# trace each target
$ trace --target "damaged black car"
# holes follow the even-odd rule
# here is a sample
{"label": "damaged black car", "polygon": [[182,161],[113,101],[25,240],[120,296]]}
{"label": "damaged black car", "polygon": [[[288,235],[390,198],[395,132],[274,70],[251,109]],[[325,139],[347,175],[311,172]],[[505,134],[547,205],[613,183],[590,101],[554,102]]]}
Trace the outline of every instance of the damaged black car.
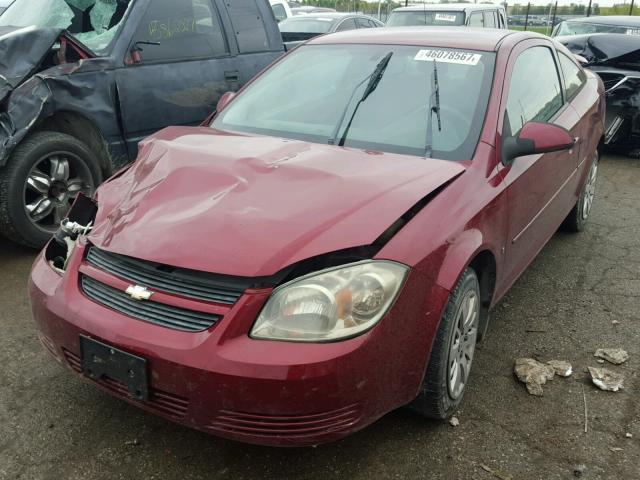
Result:
{"label": "damaged black car", "polygon": [[37,248],[45,244],[68,213],[71,204],[80,193],[91,195],[102,180],[135,158],[139,140],[169,125],[197,125],[212,113],[219,98],[225,91],[236,90],[285,51],[273,13],[265,0],[180,0],[15,0],[0,17],[0,234],[23,245]]}
{"label": "damaged black car", "polygon": [[606,91],[607,111],[605,121],[606,130],[605,143],[609,150],[636,157],[640,157],[640,36],[633,34],[604,33],[558,36],[557,40],[569,48],[574,54],[579,56],[583,65],[596,73],[602,78]]}

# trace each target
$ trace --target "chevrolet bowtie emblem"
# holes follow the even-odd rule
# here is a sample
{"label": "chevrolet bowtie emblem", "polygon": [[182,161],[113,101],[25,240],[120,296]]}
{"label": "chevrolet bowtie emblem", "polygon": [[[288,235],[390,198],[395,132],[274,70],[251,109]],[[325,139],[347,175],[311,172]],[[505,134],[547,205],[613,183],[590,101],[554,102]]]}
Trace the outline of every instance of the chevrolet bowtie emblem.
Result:
{"label": "chevrolet bowtie emblem", "polygon": [[125,293],[130,296],[133,300],[144,301],[149,300],[154,293],[145,287],[137,285],[131,285],[126,289]]}

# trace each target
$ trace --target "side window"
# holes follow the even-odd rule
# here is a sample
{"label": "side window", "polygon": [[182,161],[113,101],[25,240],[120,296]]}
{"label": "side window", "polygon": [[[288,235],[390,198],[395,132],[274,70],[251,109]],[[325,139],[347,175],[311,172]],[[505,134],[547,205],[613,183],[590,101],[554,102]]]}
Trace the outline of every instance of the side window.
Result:
{"label": "side window", "polygon": [[531,121],[547,122],[556,114],[563,104],[559,78],[555,60],[549,48],[540,46],[527,49],[518,57],[514,65],[509,89],[505,119],[505,126],[510,129],[506,134],[516,135],[524,124]]}
{"label": "side window", "polygon": [[270,48],[265,25],[263,21],[262,14],[256,0],[235,0],[225,2],[236,34],[240,53],[251,53],[268,51]]}
{"label": "side window", "polygon": [[496,24],[495,13],[494,11],[488,11],[484,12],[484,26],[487,28],[496,28]]}
{"label": "side window", "polygon": [[336,30],[337,31],[343,31],[356,29],[356,23],[354,19],[352,17],[341,22],[338,26]]}
{"label": "side window", "polygon": [[368,19],[359,17],[359,18],[356,19],[356,21],[358,28],[371,28],[372,26],[369,20]]}
{"label": "side window", "polygon": [[172,0],[154,0],[149,6],[134,36],[134,42],[147,42],[152,44],[139,44],[142,62],[169,61],[182,60],[198,58],[209,58],[227,53],[227,46],[217,13],[209,0],[186,0],[179,2]]}
{"label": "side window", "polygon": [[274,13],[275,19],[279,22],[287,18],[287,15],[284,7],[280,4],[276,4],[271,6]]}
{"label": "side window", "polygon": [[483,16],[482,12],[475,12],[470,14],[468,26],[473,27],[484,27]]}
{"label": "side window", "polygon": [[586,76],[583,70],[576,65],[571,59],[562,52],[558,52],[560,64],[565,82],[565,92],[567,100],[572,100],[580,90],[586,81]]}

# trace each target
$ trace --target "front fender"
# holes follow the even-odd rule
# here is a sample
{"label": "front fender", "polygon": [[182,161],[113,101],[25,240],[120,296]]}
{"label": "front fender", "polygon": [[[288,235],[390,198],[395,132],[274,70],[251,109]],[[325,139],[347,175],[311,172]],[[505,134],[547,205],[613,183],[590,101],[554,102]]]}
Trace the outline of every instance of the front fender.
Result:
{"label": "front fender", "polygon": [[436,283],[440,286],[448,291],[453,290],[463,272],[470,264],[477,254],[483,250],[484,240],[482,232],[476,228],[464,231],[451,241],[447,249],[443,259],[441,267],[438,273]]}
{"label": "front fender", "polygon": [[0,168],[7,163],[9,157],[15,148],[25,137],[37,122],[50,114],[50,102],[52,95],[47,83],[38,76],[34,76],[14,90],[9,97],[6,111],[0,114],[0,151]]}

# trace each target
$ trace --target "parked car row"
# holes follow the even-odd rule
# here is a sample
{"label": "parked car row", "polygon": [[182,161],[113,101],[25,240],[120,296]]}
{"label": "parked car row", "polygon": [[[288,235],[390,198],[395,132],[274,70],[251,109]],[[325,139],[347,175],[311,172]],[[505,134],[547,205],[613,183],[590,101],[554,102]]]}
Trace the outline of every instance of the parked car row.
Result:
{"label": "parked car row", "polygon": [[[476,344],[487,332],[490,312],[560,226],[575,233],[585,227],[594,203],[605,106],[603,82],[560,43],[537,34],[479,27],[462,33],[459,27],[358,28],[315,37],[294,49],[286,48],[266,0],[170,0],[40,0],[39,14],[26,20],[17,13],[26,0],[18,0],[0,19],[0,56],[10,60],[0,90],[6,107],[0,118],[3,165],[0,198],[19,198],[0,212],[4,233],[24,243],[39,244],[61,219],[61,226],[34,264],[28,289],[41,343],[56,360],[102,390],[170,420],[226,438],[267,445],[314,445],[347,436],[395,409],[406,405],[425,416],[444,420],[454,413],[468,385]],[[468,5],[461,11],[418,12],[420,17],[455,25],[489,24],[506,27],[500,7]],[[348,20],[369,22],[367,17],[322,13],[331,32]],[[318,20],[309,13],[296,20],[307,26]],[[42,29],[42,12],[56,28]],[[98,187],[98,183],[120,165],[121,169]],[[29,20],[37,28],[18,28]],[[26,67],[17,57],[34,59]]]}

